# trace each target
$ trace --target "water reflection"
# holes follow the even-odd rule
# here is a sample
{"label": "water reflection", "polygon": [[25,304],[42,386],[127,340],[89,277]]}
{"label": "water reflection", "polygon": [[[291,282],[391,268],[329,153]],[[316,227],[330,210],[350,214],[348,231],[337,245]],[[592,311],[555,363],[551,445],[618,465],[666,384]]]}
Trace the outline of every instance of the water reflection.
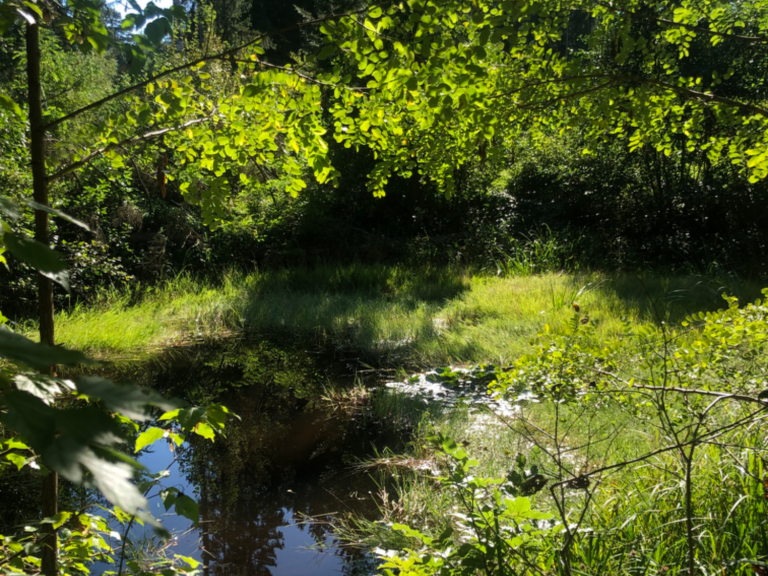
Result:
{"label": "water reflection", "polygon": [[[370,455],[374,447],[394,440],[366,418],[332,415],[319,399],[326,385],[339,380],[348,367],[335,365],[301,350],[267,343],[238,344],[221,349],[198,350],[169,362],[152,372],[155,385],[162,383],[170,393],[185,397],[193,403],[222,402],[243,419],[229,428],[226,439],[212,443],[197,439],[178,457],[178,472],[173,470],[168,482],[195,494],[200,504],[203,531],[180,541],[173,551],[203,560],[206,575],[279,576],[370,573],[370,564],[357,552],[335,545],[332,532],[334,517],[351,512],[376,516],[375,483],[367,474],[354,471],[353,462]],[[156,471],[159,453],[147,454],[144,461]],[[179,518],[169,527],[177,531],[185,527]],[[326,550],[320,555],[312,547]]]}

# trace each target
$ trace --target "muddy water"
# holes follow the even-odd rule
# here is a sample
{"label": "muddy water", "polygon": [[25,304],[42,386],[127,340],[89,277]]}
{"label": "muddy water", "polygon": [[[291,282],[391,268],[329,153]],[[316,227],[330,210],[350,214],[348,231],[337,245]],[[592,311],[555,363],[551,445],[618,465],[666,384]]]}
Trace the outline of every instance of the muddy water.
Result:
{"label": "muddy water", "polygon": [[[193,496],[200,503],[201,526],[199,530],[178,516],[164,516],[164,524],[174,535],[174,543],[167,552],[192,557],[202,562],[208,575],[261,575],[284,576],[347,574],[369,574],[373,570],[369,557],[339,545],[333,534],[335,518],[351,512],[376,518],[376,481],[354,464],[387,445],[394,447],[403,440],[396,431],[389,431],[364,412],[348,413],[334,408],[320,398],[329,386],[344,387],[354,366],[343,362],[332,362],[297,348],[267,344],[238,344],[219,349],[196,350],[160,363],[142,375],[145,382],[196,404],[220,401],[241,417],[229,427],[226,438],[218,438],[215,443],[196,439],[189,448],[177,454],[160,442],[140,458],[151,472],[168,468],[170,475],[162,481],[165,487],[174,486]],[[165,514],[158,497],[150,500],[158,517]]]}

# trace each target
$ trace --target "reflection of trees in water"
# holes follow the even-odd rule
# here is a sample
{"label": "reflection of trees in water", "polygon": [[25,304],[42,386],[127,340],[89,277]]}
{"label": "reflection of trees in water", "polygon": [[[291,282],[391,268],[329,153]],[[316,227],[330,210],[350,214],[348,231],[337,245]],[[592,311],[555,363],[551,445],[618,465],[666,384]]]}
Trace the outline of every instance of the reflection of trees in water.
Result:
{"label": "reflection of trees in water", "polygon": [[227,514],[218,514],[212,518],[211,526],[212,530],[210,548],[212,570],[214,575],[262,576],[271,574],[269,567],[276,567],[276,550],[284,548],[283,535],[278,528],[282,523],[283,515],[281,510],[268,509],[244,521]]}
{"label": "reflection of trees in water", "polygon": [[[269,356],[242,354],[235,359],[229,358],[209,362],[188,372],[189,382],[176,378],[175,386],[193,399],[201,387],[213,388],[204,396],[227,405],[243,419],[228,428],[227,438],[214,442],[194,442],[181,458],[182,471],[199,492],[204,532],[204,558],[210,562],[209,573],[216,576],[232,575],[265,576],[276,566],[276,552],[285,546],[284,535],[279,528],[287,522],[298,524],[319,546],[325,543],[330,527],[327,523],[304,523],[309,518],[321,517],[359,507],[365,502],[349,497],[355,491],[368,498],[371,487],[368,478],[351,475],[343,457],[351,451],[369,450],[369,441],[349,422],[330,419],[324,411],[314,409],[308,400],[319,395],[317,374],[300,361],[287,362],[284,356],[276,355],[280,361],[269,364]],[[353,558],[355,554],[348,549],[336,549],[336,555]],[[367,505],[375,509],[373,501],[366,497]],[[355,563],[349,562],[344,567],[351,569]]]}

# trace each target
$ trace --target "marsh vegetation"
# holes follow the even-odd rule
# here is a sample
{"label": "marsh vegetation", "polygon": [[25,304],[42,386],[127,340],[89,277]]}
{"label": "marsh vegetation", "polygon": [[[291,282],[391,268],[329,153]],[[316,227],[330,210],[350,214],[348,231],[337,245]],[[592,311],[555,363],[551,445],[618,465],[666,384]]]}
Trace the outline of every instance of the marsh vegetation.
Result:
{"label": "marsh vegetation", "polygon": [[101,1],[0,0],[0,504],[0,574],[146,576],[348,574],[398,576],[768,575],[767,371],[768,141],[768,3],[676,0],[411,0],[394,4],[362,0],[247,0]]}

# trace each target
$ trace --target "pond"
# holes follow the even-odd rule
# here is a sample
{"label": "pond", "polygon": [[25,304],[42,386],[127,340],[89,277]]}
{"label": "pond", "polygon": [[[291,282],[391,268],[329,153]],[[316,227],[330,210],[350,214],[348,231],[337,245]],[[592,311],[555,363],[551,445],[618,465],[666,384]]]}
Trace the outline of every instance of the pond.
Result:
{"label": "pond", "polygon": [[[324,397],[350,386],[356,363],[305,351],[295,345],[242,341],[169,353],[133,374],[135,379],[195,404],[221,402],[241,418],[230,425],[225,437],[212,442],[195,438],[188,449],[175,453],[168,444],[157,443],[139,458],[153,472],[168,468],[169,476],[162,481],[165,487],[174,486],[195,498],[200,504],[201,525],[198,530],[182,517],[166,515],[159,498],[149,499],[155,513],[175,536],[166,553],[190,556],[204,563],[205,574],[291,576],[372,573],[371,558],[356,550],[338,545],[333,534],[335,518],[350,513],[376,518],[378,482],[358,464],[385,446],[395,448],[405,440],[404,431],[383,424],[364,409],[344,410]],[[151,554],[159,541],[149,532],[132,531],[136,558]]]}

